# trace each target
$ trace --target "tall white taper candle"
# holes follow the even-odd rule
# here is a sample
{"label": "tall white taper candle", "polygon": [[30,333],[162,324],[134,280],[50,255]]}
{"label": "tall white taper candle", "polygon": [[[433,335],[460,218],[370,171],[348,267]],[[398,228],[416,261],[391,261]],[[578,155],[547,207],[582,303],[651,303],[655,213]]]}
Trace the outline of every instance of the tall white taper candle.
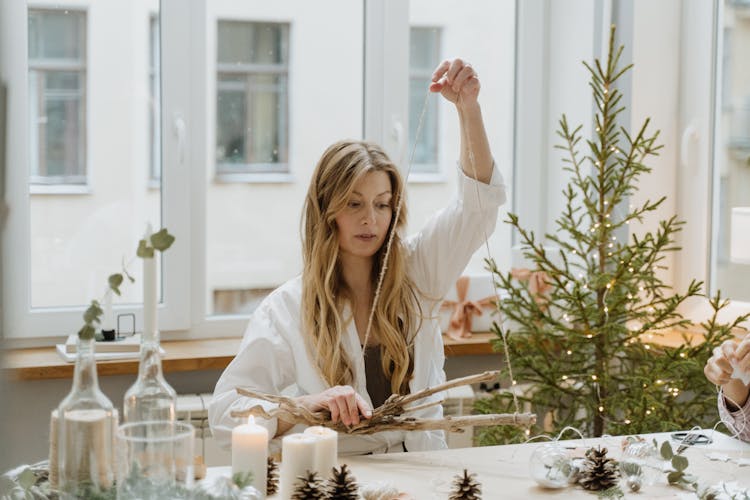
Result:
{"label": "tall white taper candle", "polygon": [[[156,334],[158,322],[157,315],[157,286],[156,263],[156,254],[151,258],[143,258],[143,295],[144,309],[143,340],[146,341],[153,340]],[[144,239],[150,243],[150,239],[152,232],[152,226],[148,224]]]}

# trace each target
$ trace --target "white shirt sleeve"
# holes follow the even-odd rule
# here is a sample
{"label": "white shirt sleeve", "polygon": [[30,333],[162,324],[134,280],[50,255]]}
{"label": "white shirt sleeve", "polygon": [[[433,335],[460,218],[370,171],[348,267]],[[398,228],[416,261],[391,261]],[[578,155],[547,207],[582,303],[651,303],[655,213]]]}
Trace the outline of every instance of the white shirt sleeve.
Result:
{"label": "white shirt sleeve", "polygon": [[[292,384],[296,380],[295,364],[291,348],[282,333],[284,312],[279,295],[272,294],[254,313],[248,325],[238,354],[225,370],[217,383],[208,411],[209,423],[214,437],[221,446],[230,444],[232,429],[243,421],[231,417],[232,410],[244,410],[259,404],[267,411],[275,408],[276,404],[262,400],[241,396],[236,392],[235,387],[244,387],[268,394],[280,394],[282,390]],[[271,438],[277,433],[277,419],[268,420],[256,418],[256,423],[266,426]]]}
{"label": "white shirt sleeve", "polygon": [[443,297],[449,288],[462,273],[473,254],[494,230],[498,215],[498,208],[506,201],[506,189],[502,176],[494,164],[490,184],[485,184],[467,176],[459,169],[458,197],[432,217],[419,233],[409,238],[406,242],[413,278],[418,289],[430,297],[437,299]]}

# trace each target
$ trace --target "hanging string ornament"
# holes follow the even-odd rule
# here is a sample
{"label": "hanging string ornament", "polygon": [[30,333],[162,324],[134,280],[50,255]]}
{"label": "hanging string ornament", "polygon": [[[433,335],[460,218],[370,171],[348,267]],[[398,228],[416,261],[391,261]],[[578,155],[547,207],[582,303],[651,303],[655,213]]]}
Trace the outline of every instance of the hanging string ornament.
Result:
{"label": "hanging string ornament", "polygon": [[455,477],[453,484],[454,487],[448,500],[481,500],[481,485],[476,478],[476,474],[469,474],[465,468],[462,475],[460,474]]}
{"label": "hanging string ornament", "polygon": [[571,460],[567,451],[556,440],[536,446],[529,460],[529,471],[532,478],[540,485],[546,488],[557,489],[565,487],[569,484],[569,478],[572,471]]}
{"label": "hanging string ornament", "polygon": [[279,475],[278,464],[273,458],[269,456],[267,460],[267,475],[266,494],[269,496],[276,494],[278,492],[279,482]]}
{"label": "hanging string ornament", "polygon": [[661,475],[662,467],[662,461],[658,451],[653,443],[642,439],[628,438],[623,449],[622,457],[620,461],[620,471],[629,489],[634,492],[638,491],[644,486],[652,486]]}
{"label": "hanging string ornament", "polygon": [[324,485],[317,473],[309,471],[303,476],[299,476],[298,480],[295,484],[295,489],[291,497],[292,500],[322,500],[327,499]]}
{"label": "hanging string ornament", "polygon": [[580,475],[579,484],[585,489],[593,491],[607,490],[617,485],[620,474],[617,461],[608,457],[606,448],[599,447],[595,448],[590,448],[586,453],[586,458]]}
{"label": "hanging string ornament", "polygon": [[327,493],[327,498],[331,500],[357,500],[360,498],[357,484],[346,464],[344,464],[339,468],[333,468],[333,473],[330,479],[328,480],[326,489]]}

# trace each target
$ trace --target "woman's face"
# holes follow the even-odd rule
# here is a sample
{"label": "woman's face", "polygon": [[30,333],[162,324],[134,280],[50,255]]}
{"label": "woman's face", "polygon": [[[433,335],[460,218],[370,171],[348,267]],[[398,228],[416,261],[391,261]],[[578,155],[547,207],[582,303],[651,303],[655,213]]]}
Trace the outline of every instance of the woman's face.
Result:
{"label": "woman's face", "polygon": [[364,175],[359,181],[355,183],[353,191],[344,208],[335,218],[338,232],[339,244],[341,253],[349,256],[370,258],[379,250],[385,240],[393,214],[391,184],[388,174],[382,171],[373,171]]}

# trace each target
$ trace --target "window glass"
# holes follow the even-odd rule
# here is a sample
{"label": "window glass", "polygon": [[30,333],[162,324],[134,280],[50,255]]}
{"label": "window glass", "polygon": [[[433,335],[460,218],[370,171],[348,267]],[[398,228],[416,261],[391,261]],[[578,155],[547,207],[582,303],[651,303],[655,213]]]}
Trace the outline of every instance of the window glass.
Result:
{"label": "window glass", "polygon": [[248,314],[272,290],[301,272],[300,221],[303,200],[314,167],[326,147],[342,138],[361,139],[363,121],[364,35],[363,24],[364,2],[348,0],[287,0],[279,2],[259,2],[243,0],[207,1],[206,31],[209,35],[208,66],[209,109],[208,148],[214,164],[206,185],[206,311],[209,316]]}
{"label": "window glass", "polygon": [[134,286],[125,283],[116,304],[141,302],[140,259],[135,258],[136,247],[149,222],[155,229],[161,226],[160,208],[161,193],[149,180],[160,177],[159,94],[158,1],[115,0],[108,2],[92,2],[85,11],[74,9],[77,2],[61,1],[54,5],[60,9],[28,9],[29,106],[28,110],[31,195],[29,199],[31,305],[33,309],[81,306],[102,297],[110,274],[120,271],[124,265],[139,282]]}
{"label": "window glass", "polygon": [[280,23],[219,21],[217,32],[217,92],[216,157],[217,175],[224,173],[263,172],[288,172],[288,166],[288,76],[288,65],[289,25]]}
{"label": "window glass", "polygon": [[717,55],[722,62],[721,82],[715,87],[721,91],[720,104],[716,112],[719,134],[715,141],[718,190],[717,213],[714,214],[714,223],[718,225],[717,253],[715,260],[716,278],[714,282],[723,295],[739,301],[750,302],[750,201],[750,65],[746,64],[750,57],[750,6],[742,2],[725,2],[722,26],[722,53]]}
{"label": "window glass", "polygon": [[[422,128],[414,154],[412,170],[416,172],[438,172],[438,100],[433,98],[425,101],[426,93],[431,81],[432,74],[440,60],[440,28],[412,27],[410,31],[410,57],[409,68],[410,72],[409,93],[409,152],[411,153],[417,135],[417,131],[421,118]],[[423,117],[421,111],[427,103]]]}

